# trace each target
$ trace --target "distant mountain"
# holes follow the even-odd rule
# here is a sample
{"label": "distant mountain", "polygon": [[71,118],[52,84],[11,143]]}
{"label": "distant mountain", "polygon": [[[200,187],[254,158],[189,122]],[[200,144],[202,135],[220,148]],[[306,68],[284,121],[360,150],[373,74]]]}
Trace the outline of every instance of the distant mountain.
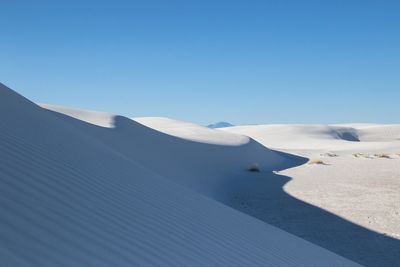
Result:
{"label": "distant mountain", "polygon": [[210,128],[214,129],[217,128],[222,128],[234,126],[234,125],[227,122],[219,122],[217,123],[208,125],[207,127]]}

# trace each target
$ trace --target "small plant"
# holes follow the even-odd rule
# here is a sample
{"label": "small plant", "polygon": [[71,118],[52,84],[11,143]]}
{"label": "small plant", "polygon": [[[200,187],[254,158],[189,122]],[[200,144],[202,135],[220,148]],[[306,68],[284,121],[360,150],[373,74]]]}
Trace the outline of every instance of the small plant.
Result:
{"label": "small plant", "polygon": [[338,157],[339,155],[335,153],[331,152],[327,152],[329,153],[321,154],[321,156],[330,157]]}
{"label": "small plant", "polygon": [[255,163],[256,164],[252,164],[248,169],[248,171],[253,172],[261,172],[259,165]]}
{"label": "small plant", "polygon": [[383,158],[390,159],[391,158],[390,155],[386,154],[374,154],[375,157],[379,158]]}
{"label": "small plant", "polygon": [[311,165],[311,164],[324,165],[328,165],[321,160],[311,160],[307,163]]}

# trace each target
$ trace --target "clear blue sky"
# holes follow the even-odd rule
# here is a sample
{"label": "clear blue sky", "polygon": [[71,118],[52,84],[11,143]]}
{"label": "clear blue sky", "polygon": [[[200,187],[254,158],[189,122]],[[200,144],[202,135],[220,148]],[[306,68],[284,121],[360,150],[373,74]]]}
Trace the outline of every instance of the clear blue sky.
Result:
{"label": "clear blue sky", "polygon": [[3,0],[1,4],[0,81],[34,101],[58,104],[112,112],[129,116],[165,116],[205,124],[222,120],[238,124],[255,123],[321,123],[366,122],[400,123],[400,1],[375,0],[287,1],[233,1],[164,1],[33,1]]}

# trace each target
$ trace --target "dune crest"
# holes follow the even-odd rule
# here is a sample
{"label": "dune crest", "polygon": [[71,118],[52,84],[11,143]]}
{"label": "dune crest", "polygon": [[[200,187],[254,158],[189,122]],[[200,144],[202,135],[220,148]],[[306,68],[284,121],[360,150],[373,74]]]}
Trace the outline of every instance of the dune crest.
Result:
{"label": "dune crest", "polygon": [[[154,170],[145,162],[149,159],[161,161],[166,158],[166,152],[157,158],[150,154],[151,148],[164,142],[160,134],[126,118],[114,116],[114,128],[105,128],[41,108],[0,84],[0,199],[0,252],[2,264],[9,266],[215,266],[320,266],[327,262],[339,266],[354,266],[354,263],[269,225],[236,211],[180,185],[160,174],[164,170],[168,170],[168,161]],[[151,143],[144,142],[143,146],[129,145],[128,141],[143,137],[139,133],[149,133]],[[139,160],[137,152],[129,152],[136,149],[144,154],[144,159]],[[119,135],[119,141],[110,142]]]}

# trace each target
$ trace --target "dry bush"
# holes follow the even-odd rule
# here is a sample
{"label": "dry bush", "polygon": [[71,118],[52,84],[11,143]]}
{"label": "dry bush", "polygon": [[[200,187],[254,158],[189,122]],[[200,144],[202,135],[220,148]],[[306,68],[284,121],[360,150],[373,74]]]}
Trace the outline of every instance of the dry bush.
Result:
{"label": "dry bush", "polygon": [[375,157],[379,158],[383,158],[390,159],[391,158],[390,155],[386,154],[374,154]]}
{"label": "dry bush", "polygon": [[335,153],[331,152],[326,152],[328,153],[321,154],[321,156],[328,157],[338,157],[339,155]]}
{"label": "dry bush", "polygon": [[325,163],[321,160],[309,160],[308,164],[313,164],[324,165],[328,165]]}
{"label": "dry bush", "polygon": [[261,170],[258,164],[252,164],[248,169],[248,171],[253,172],[261,172]]}

